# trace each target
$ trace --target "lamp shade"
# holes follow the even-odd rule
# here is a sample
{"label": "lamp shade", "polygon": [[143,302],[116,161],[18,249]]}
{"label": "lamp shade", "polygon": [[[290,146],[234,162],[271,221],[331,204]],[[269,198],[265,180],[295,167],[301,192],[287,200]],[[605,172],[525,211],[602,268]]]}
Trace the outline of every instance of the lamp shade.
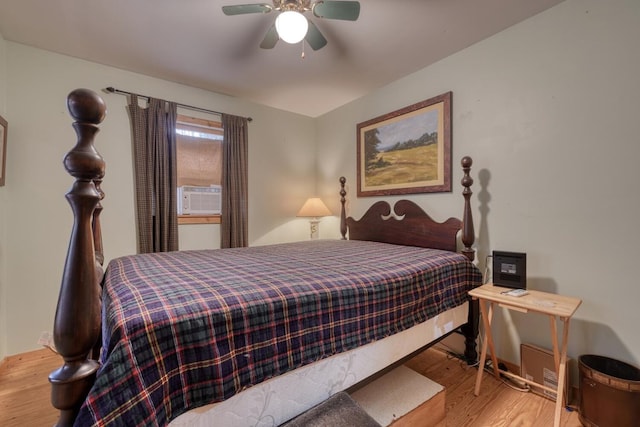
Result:
{"label": "lamp shade", "polygon": [[276,20],[275,24],[277,32],[280,38],[287,43],[294,44],[298,43],[304,39],[308,30],[308,23],[307,18],[300,13],[295,11],[286,11],[279,14]]}
{"label": "lamp shade", "polygon": [[300,210],[297,215],[299,217],[318,217],[329,216],[333,214],[325,205],[320,198],[309,198],[305,203]]}

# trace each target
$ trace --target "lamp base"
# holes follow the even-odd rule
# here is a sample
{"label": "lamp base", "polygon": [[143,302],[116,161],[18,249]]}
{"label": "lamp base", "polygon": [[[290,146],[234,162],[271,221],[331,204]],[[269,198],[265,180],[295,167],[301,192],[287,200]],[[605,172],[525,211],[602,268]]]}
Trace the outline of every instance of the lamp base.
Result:
{"label": "lamp base", "polygon": [[314,240],[319,238],[319,224],[320,220],[318,218],[314,218],[314,219],[309,220],[310,226],[310,239]]}

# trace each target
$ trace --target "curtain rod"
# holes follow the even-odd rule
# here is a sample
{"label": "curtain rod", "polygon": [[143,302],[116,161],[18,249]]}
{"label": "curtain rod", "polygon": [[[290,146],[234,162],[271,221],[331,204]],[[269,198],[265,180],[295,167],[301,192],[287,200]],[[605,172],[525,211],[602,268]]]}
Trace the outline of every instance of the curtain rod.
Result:
{"label": "curtain rod", "polygon": [[[146,95],[142,95],[135,93],[114,88],[115,87],[107,87],[104,89],[106,92],[126,95],[135,95],[142,98],[150,99],[151,97]],[[179,103],[176,103],[177,106],[188,109],[212,114],[217,115],[222,115],[223,113],[216,111],[188,105]],[[250,116],[247,119],[249,123],[253,120]]]}

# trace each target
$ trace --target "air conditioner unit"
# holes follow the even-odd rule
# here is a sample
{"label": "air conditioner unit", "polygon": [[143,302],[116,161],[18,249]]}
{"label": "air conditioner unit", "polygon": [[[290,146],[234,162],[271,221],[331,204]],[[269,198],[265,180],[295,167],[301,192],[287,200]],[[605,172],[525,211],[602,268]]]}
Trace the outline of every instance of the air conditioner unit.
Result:
{"label": "air conditioner unit", "polygon": [[184,186],[178,187],[178,215],[213,215],[221,213],[221,186],[217,185],[213,185],[208,187],[194,186]]}

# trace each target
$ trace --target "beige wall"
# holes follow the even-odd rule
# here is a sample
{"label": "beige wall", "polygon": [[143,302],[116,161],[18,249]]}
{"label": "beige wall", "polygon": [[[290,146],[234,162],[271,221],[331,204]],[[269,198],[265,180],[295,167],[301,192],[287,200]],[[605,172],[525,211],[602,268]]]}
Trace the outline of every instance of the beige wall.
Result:
{"label": "beige wall", "polygon": [[[6,268],[2,272],[8,286],[3,288],[7,303],[2,314],[7,318],[0,330],[0,337],[6,341],[6,355],[37,349],[37,339],[42,331],[51,331],[56,301],[72,223],[71,211],[64,197],[73,182],[62,167],[62,158],[75,142],[71,119],[66,110],[66,95],[75,88],[85,87],[98,92],[108,85],[200,107],[253,117],[249,133],[249,238],[252,245],[306,239],[308,231],[308,222],[294,217],[298,209],[315,190],[314,123],[310,118],[256,105],[242,100],[159,80],[13,43],[7,41],[7,114],[11,129],[10,148],[7,171],[7,186],[3,189],[7,206],[0,222],[7,227],[0,249]],[[125,106],[127,97],[101,93],[108,107],[108,114],[96,139],[96,147],[106,160],[107,169],[103,188],[106,194],[103,216],[104,246],[106,259],[136,252],[133,179],[129,124]],[[179,229],[181,249],[219,248],[219,227],[215,225],[184,225]]]}
{"label": "beige wall", "polygon": [[[307,238],[308,224],[293,217],[309,192],[316,192],[338,213],[338,176],[345,175],[349,181],[349,212],[358,217],[375,198],[355,198],[355,124],[447,91],[453,91],[453,183],[460,182],[459,159],[464,155],[473,155],[475,184],[473,201],[480,266],[492,250],[527,251],[529,287],[581,297],[584,301],[571,325],[570,357],[592,352],[640,365],[640,339],[634,326],[640,322],[637,306],[640,296],[634,266],[640,231],[634,220],[640,216],[640,201],[636,193],[634,169],[640,154],[638,109],[640,64],[640,3],[635,0],[567,0],[554,8],[317,119],[312,120],[219,95],[0,41],[0,72],[4,62],[9,76],[0,79],[0,102],[4,96],[11,132],[7,186],[0,189],[0,227],[5,227],[0,252],[0,295],[7,304],[0,303],[0,351],[10,354],[32,349],[41,330],[50,330],[71,222],[69,209],[63,197],[71,182],[59,162],[74,140],[63,99],[75,87],[98,89],[110,85],[182,102],[254,117],[250,135],[250,238],[252,245]],[[105,94],[110,113],[98,138],[98,147],[108,163],[104,222],[107,258],[135,251],[131,159],[124,97]],[[516,362],[519,341],[549,346],[547,319],[499,312],[497,322],[498,355]],[[452,194],[429,194],[410,197],[442,220],[462,210],[458,186]],[[193,226],[180,230],[182,248],[208,247],[219,238],[215,227]],[[323,218],[321,237],[338,237],[337,218]]]}
{"label": "beige wall", "polygon": [[[331,200],[339,174],[345,174],[351,185],[350,212],[357,216],[373,199],[355,199],[355,124],[451,90],[453,94],[453,181],[456,185],[453,194],[429,194],[410,197],[442,220],[461,211],[459,160],[465,155],[473,156],[475,185],[473,201],[480,266],[492,250],[524,251],[528,254],[528,284],[531,288],[581,297],[584,301],[573,322],[570,339],[570,356],[575,357],[586,352],[611,356],[638,365],[640,361],[640,336],[636,330],[640,320],[640,287],[635,262],[640,234],[640,199],[637,192],[637,161],[640,157],[640,124],[638,102],[640,95],[640,2],[633,0],[569,0],[545,12],[318,119],[320,194]],[[518,363],[518,347],[520,340],[550,347],[548,319],[518,314],[498,315],[499,356]]]}

